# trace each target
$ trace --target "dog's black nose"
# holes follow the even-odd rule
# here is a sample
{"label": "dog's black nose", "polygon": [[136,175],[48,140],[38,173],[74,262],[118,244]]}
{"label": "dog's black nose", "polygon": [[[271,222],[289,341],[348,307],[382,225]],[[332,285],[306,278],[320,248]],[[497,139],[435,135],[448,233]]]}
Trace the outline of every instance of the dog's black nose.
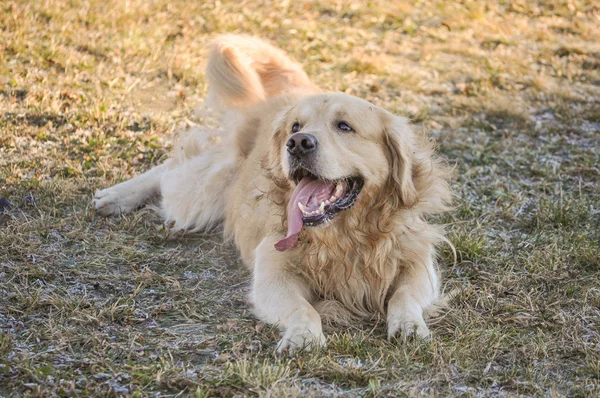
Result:
{"label": "dog's black nose", "polygon": [[317,150],[317,139],[313,135],[309,134],[300,133],[296,133],[290,137],[290,138],[287,142],[288,153],[295,156],[301,156]]}

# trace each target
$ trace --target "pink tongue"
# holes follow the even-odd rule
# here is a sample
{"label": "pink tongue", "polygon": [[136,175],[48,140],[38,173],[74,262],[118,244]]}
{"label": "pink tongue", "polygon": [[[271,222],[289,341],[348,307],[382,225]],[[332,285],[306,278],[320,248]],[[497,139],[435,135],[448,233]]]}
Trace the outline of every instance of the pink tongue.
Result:
{"label": "pink tongue", "polygon": [[300,182],[295,189],[288,205],[288,231],[287,236],[275,244],[275,248],[279,251],[284,251],[289,249],[297,243],[299,233],[303,227],[302,214],[298,206],[298,202],[306,205],[310,202],[314,201],[316,196],[322,196],[321,194],[325,192],[329,195],[333,188],[333,184],[315,179],[311,177],[305,177]]}

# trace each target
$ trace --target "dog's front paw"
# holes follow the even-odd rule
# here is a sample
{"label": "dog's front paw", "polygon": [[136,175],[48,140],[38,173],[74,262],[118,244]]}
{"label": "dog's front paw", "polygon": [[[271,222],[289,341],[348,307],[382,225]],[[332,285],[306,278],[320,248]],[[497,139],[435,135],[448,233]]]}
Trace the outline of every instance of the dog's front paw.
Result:
{"label": "dog's front paw", "polygon": [[92,201],[92,205],[98,214],[102,216],[120,215],[134,210],[140,205],[140,199],[137,192],[129,190],[124,187],[118,185],[113,187],[96,191],[96,192]]}
{"label": "dog's front paw", "polygon": [[278,343],[277,350],[280,354],[287,351],[292,354],[297,350],[303,349],[309,351],[314,348],[325,347],[326,345],[326,340],[321,327],[315,325],[313,326],[305,324],[301,324],[289,327],[285,332],[282,338]]}
{"label": "dog's front paw", "polygon": [[408,336],[417,336],[425,339],[430,337],[431,333],[424,320],[422,317],[415,317],[413,318],[404,316],[394,317],[395,318],[388,319],[388,339],[391,339],[400,332]]}

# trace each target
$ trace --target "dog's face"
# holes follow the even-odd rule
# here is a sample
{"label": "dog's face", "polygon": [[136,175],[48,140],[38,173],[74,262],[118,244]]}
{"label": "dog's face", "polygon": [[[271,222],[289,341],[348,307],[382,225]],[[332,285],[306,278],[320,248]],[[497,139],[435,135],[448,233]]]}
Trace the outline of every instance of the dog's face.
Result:
{"label": "dog's face", "polygon": [[364,190],[375,191],[389,191],[389,195],[396,195],[402,204],[409,207],[413,204],[416,196],[411,173],[411,160],[413,141],[412,133],[405,120],[395,116],[363,100],[343,94],[320,94],[304,98],[276,121],[276,134],[273,141],[270,155],[273,168],[290,181],[294,189],[288,208],[288,224],[290,231],[298,229],[297,222],[301,222],[300,228],[322,225],[335,218],[340,212],[352,208]]}

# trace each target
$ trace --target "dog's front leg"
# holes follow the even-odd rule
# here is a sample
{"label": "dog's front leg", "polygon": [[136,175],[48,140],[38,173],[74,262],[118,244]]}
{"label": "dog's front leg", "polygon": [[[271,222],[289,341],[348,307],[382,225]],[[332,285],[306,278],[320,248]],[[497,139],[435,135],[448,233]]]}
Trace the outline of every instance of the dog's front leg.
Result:
{"label": "dog's front leg", "polygon": [[283,336],[278,345],[277,349],[280,353],[286,350],[293,351],[300,348],[311,348],[325,345],[325,338],[323,334],[320,316],[310,303],[311,294],[305,282],[298,276],[289,271],[288,254],[276,251],[274,244],[278,239],[272,236],[265,239],[257,246],[254,267],[254,277],[252,297],[258,317],[267,323],[276,324],[283,329]]}
{"label": "dog's front leg", "polygon": [[433,257],[434,253],[432,247],[421,263],[415,264],[404,271],[404,273],[388,303],[387,319],[388,327],[388,338],[391,339],[400,331],[408,335],[415,334],[421,337],[425,338],[429,336],[430,332],[425,322],[423,315],[424,310],[435,302],[438,297],[438,277],[434,265]]}

